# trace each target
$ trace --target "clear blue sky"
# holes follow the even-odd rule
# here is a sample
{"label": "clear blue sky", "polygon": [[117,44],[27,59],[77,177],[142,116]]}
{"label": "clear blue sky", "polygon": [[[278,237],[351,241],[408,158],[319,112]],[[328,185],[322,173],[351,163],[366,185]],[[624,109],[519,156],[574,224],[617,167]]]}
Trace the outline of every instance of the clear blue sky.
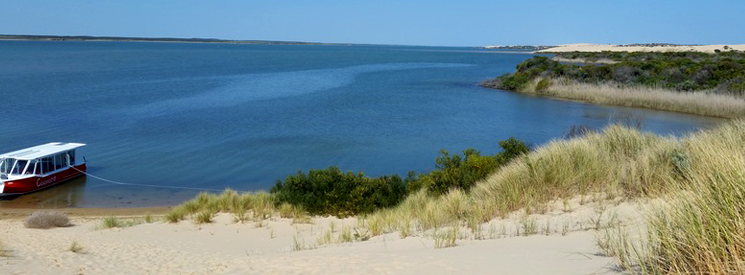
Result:
{"label": "clear blue sky", "polygon": [[475,46],[495,44],[504,45],[526,44],[607,43],[619,44],[661,42],[687,44],[745,44],[745,0],[648,0],[594,0],[466,1],[430,0],[426,1],[386,0],[318,0],[314,1],[270,0],[255,1],[125,0],[118,1],[104,0],[0,0],[0,34],[94,35],[99,36],[178,37],[368,43],[383,44]]}

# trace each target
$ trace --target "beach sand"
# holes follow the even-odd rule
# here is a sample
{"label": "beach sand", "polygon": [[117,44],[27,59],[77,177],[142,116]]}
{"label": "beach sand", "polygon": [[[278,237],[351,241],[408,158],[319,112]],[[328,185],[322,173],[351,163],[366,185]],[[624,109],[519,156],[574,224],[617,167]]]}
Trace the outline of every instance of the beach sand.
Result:
{"label": "beach sand", "polygon": [[[366,241],[336,243],[342,229],[361,225],[355,218],[342,219],[326,217],[316,217],[308,224],[294,224],[290,219],[274,218],[260,222],[234,223],[230,214],[218,214],[213,223],[198,225],[188,220],[174,225],[159,221],[122,228],[101,229],[102,218],[88,215],[72,216],[73,226],[46,230],[24,228],[22,216],[4,216],[0,222],[0,241],[7,255],[0,258],[1,274],[615,274],[619,272],[612,259],[603,255],[597,245],[596,235],[603,230],[595,230],[593,223],[599,216],[608,220],[619,219],[631,226],[637,226],[639,219],[639,206],[626,202],[602,207],[591,204],[580,205],[575,200],[571,209],[556,209],[540,215],[515,214],[503,219],[496,219],[483,225],[483,235],[478,239],[464,226],[454,247],[435,249],[435,242],[430,232],[416,232],[403,239],[395,232],[373,237]],[[533,221],[538,229],[533,235],[520,234],[520,225],[527,220]],[[76,253],[68,249],[76,241],[84,251]],[[325,234],[330,234],[331,244],[323,242]]]}
{"label": "beach sand", "polygon": [[[678,52],[695,51],[700,52],[713,53],[717,50],[724,51],[734,50],[739,51],[745,51],[745,44],[732,45],[710,45],[688,46],[656,46],[652,47],[646,46],[625,46],[605,44],[584,44],[571,44],[563,45],[538,51],[540,53],[571,52],[600,52],[604,51],[621,52]],[[729,48],[725,50],[725,46]]]}

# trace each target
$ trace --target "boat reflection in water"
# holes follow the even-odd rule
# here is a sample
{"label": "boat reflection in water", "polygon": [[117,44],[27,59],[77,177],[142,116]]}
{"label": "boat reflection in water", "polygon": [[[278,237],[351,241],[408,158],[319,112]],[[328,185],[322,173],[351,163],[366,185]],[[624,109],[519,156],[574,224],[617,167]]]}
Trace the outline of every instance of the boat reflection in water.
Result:
{"label": "boat reflection in water", "polygon": [[54,208],[77,207],[83,196],[84,188],[88,177],[84,175],[79,177],[72,179],[58,185],[53,188],[49,188],[28,194],[24,195],[4,197],[0,198],[0,207],[5,208]]}

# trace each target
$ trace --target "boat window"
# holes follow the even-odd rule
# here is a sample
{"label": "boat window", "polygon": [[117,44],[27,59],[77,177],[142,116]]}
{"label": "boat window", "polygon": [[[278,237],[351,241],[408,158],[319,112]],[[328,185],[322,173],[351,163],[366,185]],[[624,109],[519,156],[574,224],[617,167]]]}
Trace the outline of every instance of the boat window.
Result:
{"label": "boat window", "polygon": [[57,170],[62,169],[64,165],[63,164],[65,160],[63,158],[63,154],[56,154],[55,156],[54,154],[55,168],[53,169]]}
{"label": "boat window", "polygon": [[4,159],[0,159],[0,173],[4,173],[5,174],[9,173],[15,161],[15,159],[11,158],[2,158]]}
{"label": "boat window", "polygon": [[50,156],[49,156],[42,158],[42,165],[41,163],[42,170],[42,174],[44,173],[48,173],[54,170],[53,167],[53,158]]}
{"label": "boat window", "polygon": [[29,166],[25,174],[29,174],[38,175],[39,173],[39,164],[38,160],[34,160]]}
{"label": "boat window", "polygon": [[14,166],[13,167],[11,174],[19,175],[22,174],[26,167],[28,163],[28,161],[26,160],[17,160]]}
{"label": "boat window", "polygon": [[75,159],[75,150],[71,150],[67,152],[67,153],[69,157],[69,165],[74,165],[76,164]]}

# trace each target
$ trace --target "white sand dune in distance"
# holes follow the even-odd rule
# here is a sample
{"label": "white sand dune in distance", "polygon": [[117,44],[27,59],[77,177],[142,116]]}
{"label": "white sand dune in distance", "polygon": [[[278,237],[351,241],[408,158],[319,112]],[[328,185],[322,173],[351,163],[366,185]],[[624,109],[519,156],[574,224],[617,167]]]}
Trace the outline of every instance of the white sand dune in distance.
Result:
{"label": "white sand dune in distance", "polygon": [[604,51],[619,52],[686,52],[691,51],[698,52],[713,53],[717,50],[724,51],[728,51],[732,50],[739,51],[745,51],[745,44],[729,45],[694,45],[690,46],[686,45],[664,46],[665,45],[655,46],[626,46],[620,45],[600,44],[579,43],[575,44],[568,44],[537,51],[542,53],[561,52],[600,52]]}

